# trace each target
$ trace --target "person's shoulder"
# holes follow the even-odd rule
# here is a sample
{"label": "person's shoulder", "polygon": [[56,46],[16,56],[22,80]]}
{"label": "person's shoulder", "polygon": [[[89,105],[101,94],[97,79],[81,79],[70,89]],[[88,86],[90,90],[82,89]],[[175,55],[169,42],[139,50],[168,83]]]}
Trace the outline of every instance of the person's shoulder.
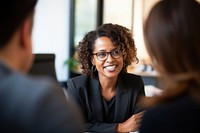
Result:
{"label": "person's shoulder", "polygon": [[[8,77],[7,77],[5,86],[7,86],[6,91],[4,94],[5,95],[2,99],[4,99],[4,103],[5,111],[9,109],[6,114],[10,115],[11,114],[17,115],[22,118],[26,118],[27,123],[24,122],[23,119],[18,120],[16,117],[17,121],[22,121],[26,127],[26,124],[35,124],[39,127],[32,129],[36,132],[42,130],[43,127],[47,126],[53,133],[56,129],[59,133],[59,131],[72,132],[81,131],[80,126],[81,124],[79,119],[82,119],[78,110],[74,107],[73,103],[66,98],[62,89],[57,82],[50,78],[45,77],[25,75],[20,73],[14,73]],[[64,123],[71,121],[69,125],[55,125],[57,126],[52,125],[47,121],[52,121],[57,124]],[[38,123],[33,123],[37,120],[42,120],[43,124],[38,121]],[[8,105],[12,103],[14,106],[10,109]],[[7,96],[8,92],[10,97]],[[78,126],[80,128],[74,128]],[[50,115],[51,117],[46,118]],[[0,90],[3,87],[1,86]],[[0,94],[1,97],[3,94]],[[56,127],[59,126],[60,128]]]}
{"label": "person's shoulder", "polygon": [[87,83],[86,82],[91,80],[91,77],[86,75],[80,75],[82,76],[77,76],[69,79],[68,78],[67,83],[71,83],[72,82],[76,84],[76,83],[81,84]]}
{"label": "person's shoulder", "polygon": [[[190,116],[194,115],[198,116],[199,119],[200,117],[200,113],[199,115],[200,107],[200,103],[195,100],[189,95],[184,95],[182,96],[178,96],[175,98],[164,103],[158,104],[157,106],[153,107],[146,112],[146,115],[149,117],[162,118],[160,117],[172,118],[173,114],[175,116],[176,114],[176,119],[180,116],[182,117],[190,115]],[[181,113],[181,114],[179,113],[180,111]]]}
{"label": "person's shoulder", "polygon": [[[149,109],[145,112],[141,126],[141,133],[143,133],[143,131],[151,131],[157,132],[158,130],[161,132],[168,132],[172,131],[177,132],[187,132],[198,131],[196,130],[197,128],[199,132],[199,127],[198,123],[200,122],[200,113],[199,115],[200,109],[200,104],[196,102],[193,98],[187,95],[183,95],[185,96],[180,96],[168,102],[160,104]],[[152,127],[159,127],[153,129]]]}
{"label": "person's shoulder", "polygon": [[12,82],[12,84],[10,85],[13,90],[13,91],[17,91],[27,93],[27,95],[31,94],[44,95],[48,92],[51,93],[55,91],[60,91],[62,89],[58,82],[50,78],[46,77],[36,76],[26,75],[19,73],[13,73],[13,75],[9,77],[8,82]]}
{"label": "person's shoulder", "polygon": [[49,78],[49,79],[45,77],[45,78],[27,75],[17,71],[15,71],[10,68],[4,64],[0,62],[1,72],[0,76],[1,80],[0,91],[2,92],[1,95],[2,96],[6,99],[6,95],[11,97],[10,101],[15,99],[18,97],[21,97],[17,100],[20,101],[20,99],[27,99],[27,100],[35,97],[38,98],[44,96],[49,94],[47,93],[53,93],[56,91],[61,91],[61,89],[57,89],[60,87],[58,82],[54,81],[54,80]]}
{"label": "person's shoulder", "polygon": [[138,83],[142,82],[142,77],[139,75],[134,74],[130,73],[126,73],[122,75],[123,79],[129,82],[129,83],[133,83],[137,82]]}
{"label": "person's shoulder", "polygon": [[28,85],[35,86],[42,86],[40,87],[47,86],[57,86],[59,85],[57,81],[56,81],[52,78],[44,76],[36,76],[26,75],[22,75],[21,77],[21,81],[24,81],[22,80],[27,81],[23,84],[30,86]]}
{"label": "person's shoulder", "polygon": [[82,75],[74,77],[73,77],[68,80],[74,80],[74,81],[78,80],[82,80],[90,78],[88,75]]}
{"label": "person's shoulder", "polygon": [[128,78],[135,78],[138,79],[136,78],[140,79],[141,77],[142,76],[131,73],[125,73],[124,76]]}

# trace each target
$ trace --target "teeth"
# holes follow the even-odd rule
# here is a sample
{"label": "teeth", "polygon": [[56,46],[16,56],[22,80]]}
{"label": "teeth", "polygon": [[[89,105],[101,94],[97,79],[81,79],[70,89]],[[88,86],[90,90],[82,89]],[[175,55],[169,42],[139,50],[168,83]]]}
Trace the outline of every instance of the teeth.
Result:
{"label": "teeth", "polygon": [[115,66],[109,66],[105,67],[107,70],[113,71],[115,68]]}

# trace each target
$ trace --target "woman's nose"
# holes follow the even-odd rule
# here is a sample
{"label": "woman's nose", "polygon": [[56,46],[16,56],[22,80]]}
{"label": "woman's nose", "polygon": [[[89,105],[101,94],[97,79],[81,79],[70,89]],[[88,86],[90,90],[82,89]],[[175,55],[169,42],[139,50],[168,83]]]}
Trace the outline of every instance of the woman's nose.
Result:
{"label": "woman's nose", "polygon": [[114,60],[114,59],[111,55],[110,53],[109,53],[106,61],[110,62]]}

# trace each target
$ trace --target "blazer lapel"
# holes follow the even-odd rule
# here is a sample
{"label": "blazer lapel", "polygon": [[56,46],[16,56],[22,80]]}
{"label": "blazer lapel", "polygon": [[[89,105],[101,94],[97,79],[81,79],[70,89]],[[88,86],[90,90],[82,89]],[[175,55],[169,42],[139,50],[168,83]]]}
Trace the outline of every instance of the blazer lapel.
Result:
{"label": "blazer lapel", "polygon": [[127,92],[128,90],[126,86],[126,82],[121,80],[123,79],[119,77],[121,76],[119,76],[117,83],[116,93],[116,97],[115,110],[114,121],[123,122],[125,120],[126,116],[126,112],[128,108],[129,102],[128,92]]}
{"label": "blazer lapel", "polygon": [[88,100],[92,103],[90,104],[91,106],[91,110],[94,112],[91,112],[95,118],[94,117],[95,121],[103,121],[103,111],[102,98],[100,90],[99,83],[98,79],[95,77],[96,78],[92,78],[90,84],[90,98],[92,99]]}

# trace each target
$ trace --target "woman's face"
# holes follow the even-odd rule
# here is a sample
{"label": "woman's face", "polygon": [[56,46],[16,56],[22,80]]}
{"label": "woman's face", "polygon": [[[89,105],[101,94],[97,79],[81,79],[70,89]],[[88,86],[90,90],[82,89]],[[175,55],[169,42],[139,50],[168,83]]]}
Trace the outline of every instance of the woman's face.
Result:
{"label": "woman's face", "polygon": [[[123,67],[123,57],[120,51],[114,45],[111,40],[107,37],[101,37],[96,39],[94,46],[93,55],[94,53],[92,61],[93,65],[95,65],[98,72],[99,77],[115,78],[116,78],[122,69]],[[105,54],[107,54],[107,60],[106,58]],[[112,52],[110,53],[106,53],[107,52]]]}

